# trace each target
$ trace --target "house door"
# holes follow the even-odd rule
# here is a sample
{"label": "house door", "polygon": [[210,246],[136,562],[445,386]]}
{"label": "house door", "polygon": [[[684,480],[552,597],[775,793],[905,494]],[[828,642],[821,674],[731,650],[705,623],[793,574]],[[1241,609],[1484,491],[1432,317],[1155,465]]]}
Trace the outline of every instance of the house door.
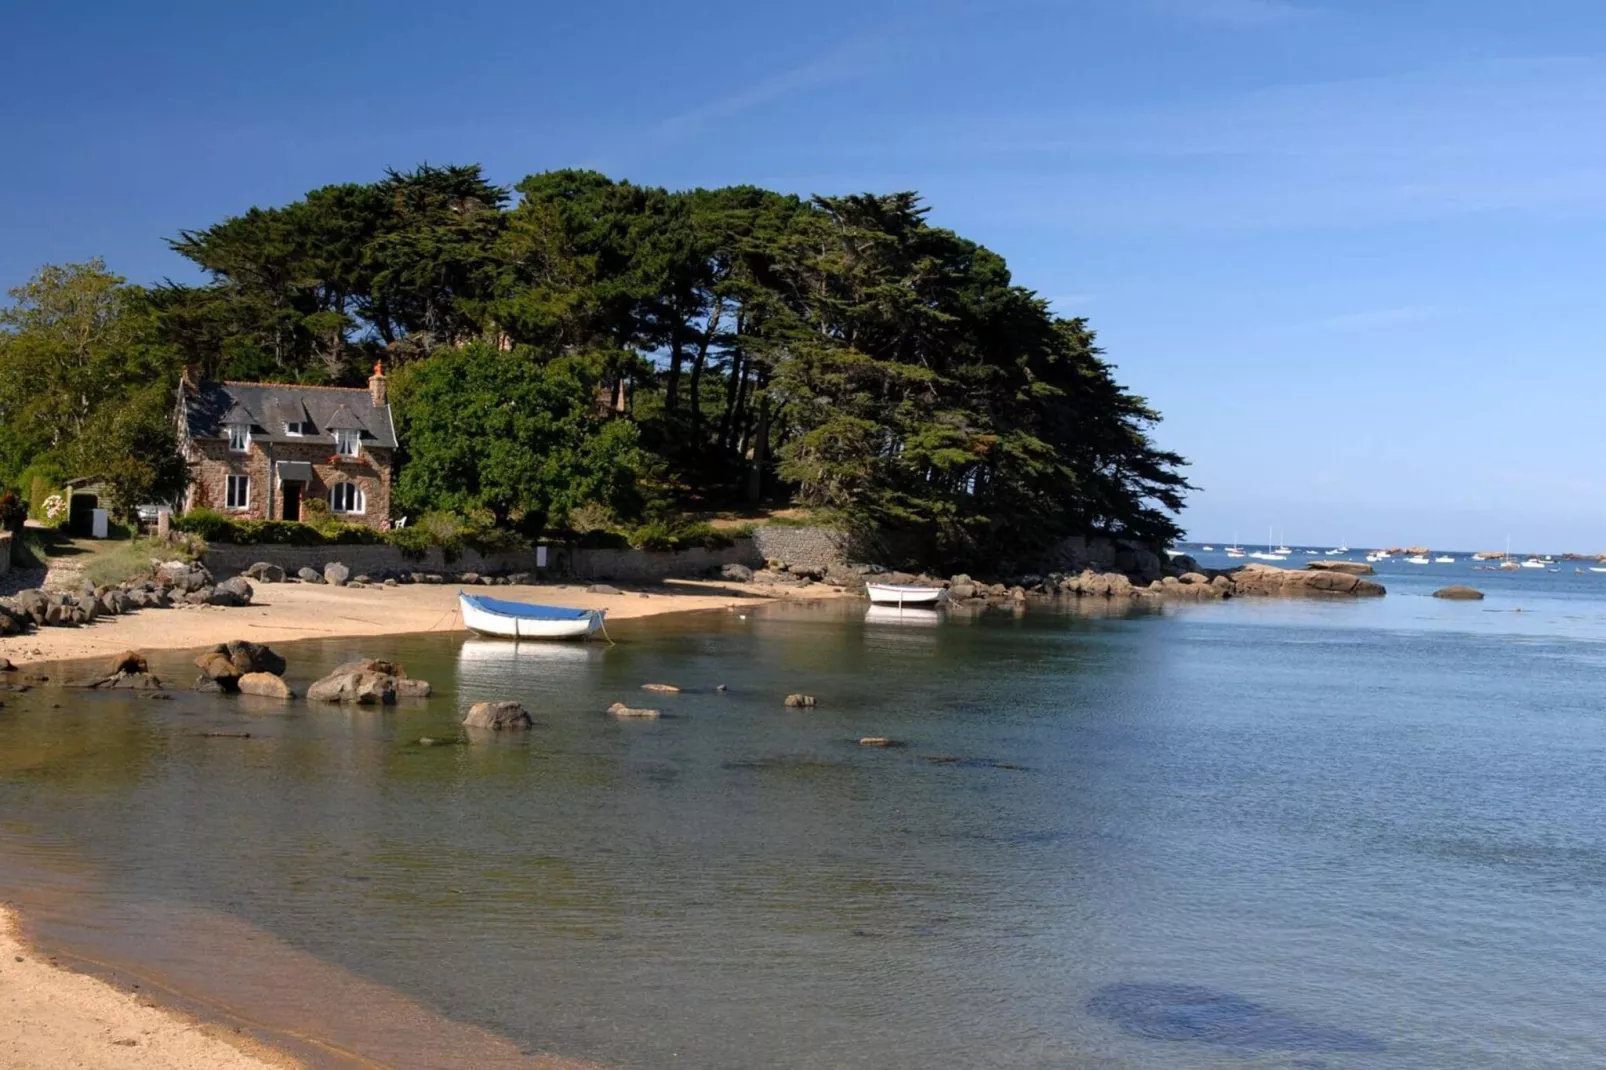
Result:
{"label": "house door", "polygon": [[283,499],[282,519],[292,521],[299,521],[301,517],[301,506],[304,484],[298,481],[282,483]]}

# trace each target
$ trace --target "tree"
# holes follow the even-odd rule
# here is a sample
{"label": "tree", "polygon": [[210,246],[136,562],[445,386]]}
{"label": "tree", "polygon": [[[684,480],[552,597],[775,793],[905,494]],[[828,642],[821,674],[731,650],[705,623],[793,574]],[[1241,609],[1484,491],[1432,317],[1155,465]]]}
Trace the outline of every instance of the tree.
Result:
{"label": "tree", "polygon": [[122,511],[155,497],[176,495],[185,478],[170,417],[178,364],[175,353],[156,338],[154,311],[144,291],[128,285],[96,259],[87,263],[45,267],[27,284],[9,291],[14,303],[0,311],[0,425],[7,429],[0,446],[12,455],[8,467],[16,471],[46,461],[75,475],[96,476],[108,481]]}
{"label": "tree", "polygon": [[542,362],[524,347],[506,352],[482,341],[446,350],[402,368],[391,387],[405,459],[395,493],[400,507],[417,513],[441,508],[465,514],[488,513],[495,522],[536,530],[582,506],[595,502],[626,518],[640,511],[639,478],[650,460],[639,448],[635,424],[598,417],[595,407],[598,362],[574,356]]}

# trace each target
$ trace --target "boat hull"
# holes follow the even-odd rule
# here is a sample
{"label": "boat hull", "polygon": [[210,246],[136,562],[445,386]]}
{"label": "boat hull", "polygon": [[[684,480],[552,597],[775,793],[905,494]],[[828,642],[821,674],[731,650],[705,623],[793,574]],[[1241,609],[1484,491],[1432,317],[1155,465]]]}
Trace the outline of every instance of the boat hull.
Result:
{"label": "boat hull", "polygon": [[866,584],[866,592],[872,603],[879,605],[912,606],[932,606],[946,600],[946,592],[944,588],[904,585]]}
{"label": "boat hull", "polygon": [[606,610],[590,610],[578,611],[579,615],[564,619],[543,619],[498,612],[483,605],[474,597],[460,594],[459,601],[465,627],[479,635],[495,638],[521,640],[570,640],[585,639],[602,628]]}

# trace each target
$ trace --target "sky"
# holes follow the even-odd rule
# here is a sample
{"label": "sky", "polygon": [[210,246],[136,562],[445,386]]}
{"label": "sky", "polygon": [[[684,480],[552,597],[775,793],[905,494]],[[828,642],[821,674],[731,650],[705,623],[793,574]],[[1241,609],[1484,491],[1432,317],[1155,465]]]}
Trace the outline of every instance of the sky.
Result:
{"label": "sky", "polygon": [[1121,380],[1164,414],[1155,438],[1188,457],[1194,491],[1182,521],[1194,538],[1382,545],[1606,551],[1606,399],[1599,359],[1606,339],[1606,6],[1582,0],[998,0],[754,2],[430,3],[26,4],[9,13],[0,43],[0,283],[17,286],[43,264],[100,257],[131,281],[195,278],[164,239],[332,182],[365,181],[421,163],[477,163],[503,184],[545,169],[577,166],[668,188],[749,183],[801,194],[918,189],[933,220],[1005,255],[1017,282],[1093,325]]}

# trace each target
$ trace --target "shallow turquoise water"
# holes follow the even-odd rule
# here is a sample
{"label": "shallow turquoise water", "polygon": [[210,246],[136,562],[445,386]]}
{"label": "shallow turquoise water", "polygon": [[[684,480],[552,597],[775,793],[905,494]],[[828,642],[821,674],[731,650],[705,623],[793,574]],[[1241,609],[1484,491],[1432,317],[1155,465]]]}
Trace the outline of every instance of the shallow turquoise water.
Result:
{"label": "shallow turquoise water", "polygon": [[[352,653],[395,655],[438,688],[432,701],[380,713],[271,708],[191,695],[157,704],[38,690],[0,709],[0,746],[10,753],[0,798],[8,829],[95,870],[82,893],[105,939],[133,946],[153,901],[225,914],[522,1045],[634,1067],[1598,1067],[1606,1058],[1606,709],[1606,604],[1568,576],[1534,576],[1481,604],[1434,602],[1405,577],[1378,602],[1232,602],[1117,618],[1035,610],[926,624],[866,623],[862,603],[700,615],[614,627],[618,647],[517,647],[441,637],[289,645],[292,677],[304,682]],[[540,724],[530,735],[463,747],[417,747],[418,736],[447,736],[468,701],[524,699]],[[672,716],[626,724],[601,716],[611,701],[650,702]],[[781,708],[791,690],[819,696],[814,712]],[[647,681],[679,683],[681,696],[645,696]],[[856,746],[868,734],[907,742],[887,751]],[[201,737],[199,730],[251,731],[250,740]]]}

